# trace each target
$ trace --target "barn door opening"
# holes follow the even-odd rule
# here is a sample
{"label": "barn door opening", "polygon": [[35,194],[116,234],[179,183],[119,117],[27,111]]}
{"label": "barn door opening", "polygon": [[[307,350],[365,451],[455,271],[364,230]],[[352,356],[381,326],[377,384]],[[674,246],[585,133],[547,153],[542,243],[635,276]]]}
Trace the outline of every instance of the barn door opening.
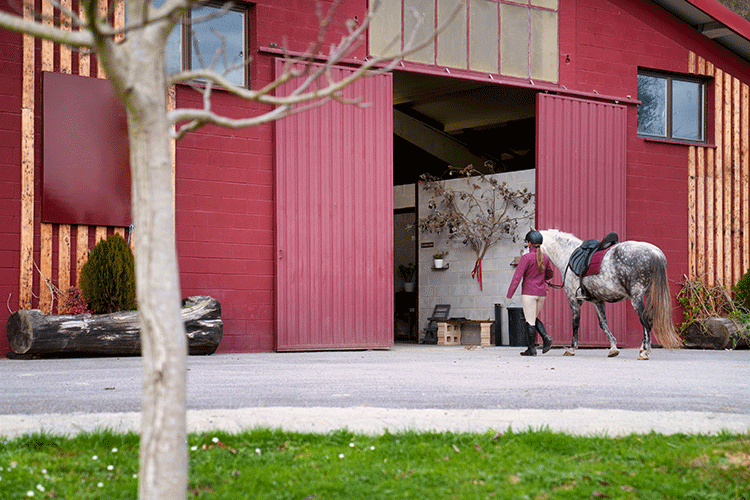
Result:
{"label": "barn door opening", "polygon": [[[382,74],[361,79],[345,89],[345,98],[359,98],[369,106],[361,107],[331,102],[275,122],[276,165],[275,172],[276,237],[276,350],[310,350],[387,348],[393,345],[393,243],[392,75]],[[331,75],[337,80],[345,78],[353,70],[336,67]],[[277,76],[282,71],[283,60],[276,62]],[[280,94],[295,86],[292,81]]]}
{"label": "barn door opening", "polygon": [[[610,231],[618,232],[621,241],[626,239],[625,209],[626,171],[626,106],[539,93],[537,100],[536,218],[539,229],[553,228],[571,233],[582,239],[601,239]],[[558,343],[569,343],[572,335],[571,315],[565,292],[551,289],[541,317]],[[584,303],[579,334],[580,346],[609,346],[606,336],[599,328],[594,306]],[[627,338],[626,315],[629,302],[606,305],[608,324],[620,344],[633,346],[634,340]],[[642,332],[631,332],[636,338],[635,345],[639,343]],[[561,275],[557,272],[556,282],[561,282]]]}

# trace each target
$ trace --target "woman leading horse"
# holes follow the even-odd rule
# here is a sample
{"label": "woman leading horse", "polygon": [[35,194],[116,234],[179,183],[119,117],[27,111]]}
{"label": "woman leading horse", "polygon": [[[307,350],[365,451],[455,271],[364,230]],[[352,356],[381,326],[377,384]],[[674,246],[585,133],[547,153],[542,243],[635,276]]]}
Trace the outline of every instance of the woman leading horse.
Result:
{"label": "woman leading horse", "polygon": [[566,292],[572,313],[573,336],[571,348],[564,354],[573,356],[578,346],[578,334],[582,302],[589,301],[595,305],[600,326],[610,341],[610,357],[618,355],[616,340],[606,323],[605,302],[618,302],[629,298],[643,328],[644,335],[638,359],[650,359],[652,328],[658,335],[662,345],[669,348],[680,347],[681,340],[675,331],[672,319],[671,297],[666,276],[666,258],[659,248],[649,243],[634,241],[624,241],[610,248],[601,261],[601,268],[598,274],[580,278],[568,269],[571,255],[584,242],[573,235],[556,230],[542,230],[543,241],[541,248],[563,275],[563,287]]}

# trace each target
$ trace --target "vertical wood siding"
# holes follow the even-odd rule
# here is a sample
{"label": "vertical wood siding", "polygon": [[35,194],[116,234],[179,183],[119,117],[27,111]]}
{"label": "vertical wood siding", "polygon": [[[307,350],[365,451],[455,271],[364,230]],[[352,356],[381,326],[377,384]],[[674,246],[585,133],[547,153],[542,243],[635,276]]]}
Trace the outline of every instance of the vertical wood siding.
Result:
{"label": "vertical wood siding", "polygon": [[[393,344],[392,80],[390,74],[361,78],[345,91],[347,98],[360,98],[371,105],[363,108],[331,102],[278,121],[275,125],[276,163],[276,348],[282,350],[385,348]],[[333,76],[337,81],[350,73],[349,69],[335,68]],[[280,73],[283,62],[279,59],[276,70]],[[293,83],[281,90],[293,88]]]}
{"label": "vertical wood siding", "polygon": [[[32,37],[23,36],[22,134],[21,227],[21,251],[19,293],[19,308],[28,309],[35,307],[47,313],[54,312],[57,305],[54,300],[52,291],[54,287],[63,291],[77,283],[81,268],[87,262],[89,249],[97,242],[116,232],[126,238],[126,229],[121,227],[91,227],[83,225],[53,224],[40,222],[39,193],[35,192],[34,179],[41,166],[36,160],[42,156],[34,153],[42,144],[36,144],[34,139],[42,134],[34,125],[42,123],[39,83],[41,79],[41,71],[53,71],[90,77],[105,78],[104,71],[92,57],[82,52],[73,52],[69,48],[46,41],[41,42],[41,51],[35,51],[35,41]],[[111,14],[117,27],[124,25],[124,8],[122,2],[115,2]],[[50,2],[41,2],[45,24],[52,24]],[[24,16],[33,18],[34,0],[24,0]],[[60,27],[71,29],[70,16],[60,15]],[[108,15],[107,1],[99,0],[99,11],[104,16]],[[71,0],[63,0],[60,5],[71,10]],[[35,246],[35,234],[39,235],[38,246]],[[41,117],[39,121],[34,120],[35,116]]]}
{"label": "vertical wood siding", "polygon": [[712,146],[690,146],[688,153],[688,192],[689,214],[688,240],[689,244],[689,278],[701,280],[708,286],[722,285],[732,287],[750,267],[750,129],[749,125],[750,103],[748,85],[691,52],[688,63],[688,72],[713,77],[709,94],[709,108],[713,108],[713,115],[709,114],[713,131]]}
{"label": "vertical wood siding", "polygon": [[[538,229],[557,229],[571,233],[582,239],[601,239],[610,231],[618,232],[621,241],[625,238],[626,113],[624,106],[551,95],[539,94],[537,102],[537,143],[536,208]],[[565,293],[561,290],[550,290],[542,316],[557,342],[568,343],[572,335],[571,314]],[[605,333],[599,328],[594,306],[584,303],[579,334],[580,345],[609,345]],[[608,324],[620,344],[640,343],[640,337],[635,341],[626,338],[626,307],[630,307],[629,301],[606,305]],[[561,273],[556,273],[554,283],[561,283]]]}

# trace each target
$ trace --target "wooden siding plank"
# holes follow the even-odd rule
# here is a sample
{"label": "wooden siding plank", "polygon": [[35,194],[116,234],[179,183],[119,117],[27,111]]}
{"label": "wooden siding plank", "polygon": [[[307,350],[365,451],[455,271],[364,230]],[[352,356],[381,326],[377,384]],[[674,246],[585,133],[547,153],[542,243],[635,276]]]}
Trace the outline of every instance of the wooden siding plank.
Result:
{"label": "wooden siding plank", "polygon": [[740,141],[740,81],[736,78],[732,78],[732,107],[731,111],[732,121],[732,153],[733,159],[732,163],[733,185],[732,228],[732,253],[733,257],[732,262],[733,267],[732,278],[732,285],[736,284],[742,275],[742,265],[740,252],[741,246],[742,211],[741,194],[742,189],[741,182]]}
{"label": "wooden siding plank", "polygon": [[718,283],[724,283],[723,272],[724,267],[723,260],[723,206],[723,195],[724,191],[723,180],[723,139],[724,135],[723,128],[723,72],[717,68],[715,82],[715,142],[716,146],[715,153],[714,175],[715,185],[715,218],[714,222],[715,268],[714,267],[715,278]]}
{"label": "wooden siding plank", "polygon": [[[22,62],[21,131],[21,196],[20,241],[19,309],[28,309],[32,308],[33,285],[34,203],[34,94],[35,56],[35,39],[27,34],[22,36]],[[23,17],[28,20],[34,19],[34,0],[23,0]]]}
{"label": "wooden siding plank", "polygon": [[51,313],[52,303],[53,299],[52,295],[52,291],[49,285],[52,283],[52,264],[53,254],[52,250],[53,228],[53,224],[42,223],[40,230],[40,264],[39,268],[40,276],[39,281],[38,308],[46,313]]}
{"label": "wooden siding plank", "polygon": [[[706,155],[706,147],[696,147],[696,190],[695,199],[696,203],[695,212],[695,217],[697,221],[696,233],[696,246],[695,250],[696,256],[696,274],[695,278],[704,279],[706,271],[706,192],[705,184],[706,182],[706,171],[705,167]],[[701,57],[697,57],[695,70],[697,74],[704,75],[706,71],[705,59]]]}
{"label": "wooden siding plank", "polygon": [[696,270],[696,277],[701,278],[706,274],[706,239],[705,235],[706,227],[706,194],[705,183],[706,171],[705,166],[706,148],[700,147],[697,150],[697,169],[696,173],[697,181],[696,206],[697,231],[696,246],[696,259],[697,263]]}
{"label": "wooden siding plank", "polygon": [[67,224],[60,224],[58,232],[58,286],[62,291],[66,291],[71,286],[70,275],[71,253],[71,226]]}
{"label": "wooden siding plank", "polygon": [[696,163],[696,147],[691,145],[688,149],[688,277],[694,280],[698,273],[698,263],[697,259],[698,255],[697,249],[698,245],[698,225],[696,219],[697,208],[696,203],[697,166]]}
{"label": "wooden siding plank", "polygon": [[[40,226],[40,247],[38,308],[46,313],[52,313],[52,308],[54,304],[54,299],[51,285],[53,281],[52,271],[53,267],[53,225],[42,222]],[[49,72],[54,71],[54,45],[52,41],[41,40],[41,70]],[[52,26],[54,13],[52,4],[47,1],[42,1],[42,23],[47,26]]]}
{"label": "wooden siding plank", "polygon": [[103,240],[107,240],[107,227],[99,226],[97,226],[95,232],[95,244]]}
{"label": "wooden siding plank", "polygon": [[88,261],[88,252],[89,228],[85,225],[79,225],[77,228],[76,262],[76,283],[79,280],[82,267]]}
{"label": "wooden siding plank", "polygon": [[[696,200],[697,196],[698,173],[697,172],[697,148],[691,145],[688,149],[688,277],[693,280],[698,272],[698,226],[697,215],[698,209]],[[697,63],[694,51],[688,52],[688,73],[695,73]]]}
{"label": "wooden siding plank", "polygon": [[[72,70],[72,65],[71,49],[64,45],[60,45],[59,49],[60,57],[60,72],[62,73],[71,74]],[[61,6],[64,8],[60,15],[60,27],[65,30],[71,30],[71,17],[63,12],[71,11],[71,6],[72,0],[61,0]]]}
{"label": "wooden siding plank", "polygon": [[[715,250],[715,219],[714,215],[715,189],[714,183],[715,175],[715,148],[706,149],[707,162],[706,179],[706,232],[705,236],[706,240],[706,278],[708,286],[714,286],[715,280],[714,254]],[[714,68],[712,63],[706,62],[706,75],[710,76],[714,75]],[[714,143],[716,140],[717,131],[714,130]]]}
{"label": "wooden siding plank", "polygon": [[732,181],[731,128],[732,121],[731,118],[732,104],[731,93],[731,75],[724,73],[724,92],[723,111],[724,115],[723,126],[724,139],[723,144],[724,151],[722,160],[723,164],[724,188],[724,211],[723,234],[724,261],[723,284],[729,286],[732,281],[732,240],[731,236],[732,222]]}
{"label": "wooden siding plank", "polygon": [[[80,76],[84,76],[89,77],[91,74],[91,59],[89,54],[85,51],[78,51],[79,66],[78,73]],[[79,6],[79,16],[84,23],[86,19],[86,14],[84,8],[83,1]]]}
{"label": "wooden siding plank", "polygon": [[750,153],[749,149],[750,135],[750,122],[749,118],[750,110],[750,86],[747,84],[742,84],[740,111],[742,115],[741,120],[741,146],[740,158],[742,173],[742,178],[741,182],[743,187],[742,230],[742,235],[743,271],[746,272],[750,267]]}

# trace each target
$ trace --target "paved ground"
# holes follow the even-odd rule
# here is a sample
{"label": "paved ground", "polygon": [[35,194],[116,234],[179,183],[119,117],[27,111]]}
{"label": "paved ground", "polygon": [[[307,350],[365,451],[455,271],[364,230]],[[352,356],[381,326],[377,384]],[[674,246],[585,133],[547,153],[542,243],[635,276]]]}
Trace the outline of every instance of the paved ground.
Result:
{"label": "paved ground", "polygon": [[[188,364],[188,424],[190,430],[224,429],[233,431],[256,426],[280,427],[291,430],[323,432],[342,427],[369,433],[400,430],[503,431],[507,429],[547,428],[578,434],[674,433],[750,432],[750,351],[655,350],[650,361],[637,361],[637,350],[623,350],[619,357],[608,359],[606,349],[580,349],[575,357],[566,357],[560,348],[534,358],[519,357],[520,348],[506,347],[473,348],[417,345],[398,345],[387,351],[233,354],[190,357]],[[9,437],[40,430],[67,434],[104,427],[138,430],[141,386],[140,357],[28,360],[0,359],[0,434]]]}

